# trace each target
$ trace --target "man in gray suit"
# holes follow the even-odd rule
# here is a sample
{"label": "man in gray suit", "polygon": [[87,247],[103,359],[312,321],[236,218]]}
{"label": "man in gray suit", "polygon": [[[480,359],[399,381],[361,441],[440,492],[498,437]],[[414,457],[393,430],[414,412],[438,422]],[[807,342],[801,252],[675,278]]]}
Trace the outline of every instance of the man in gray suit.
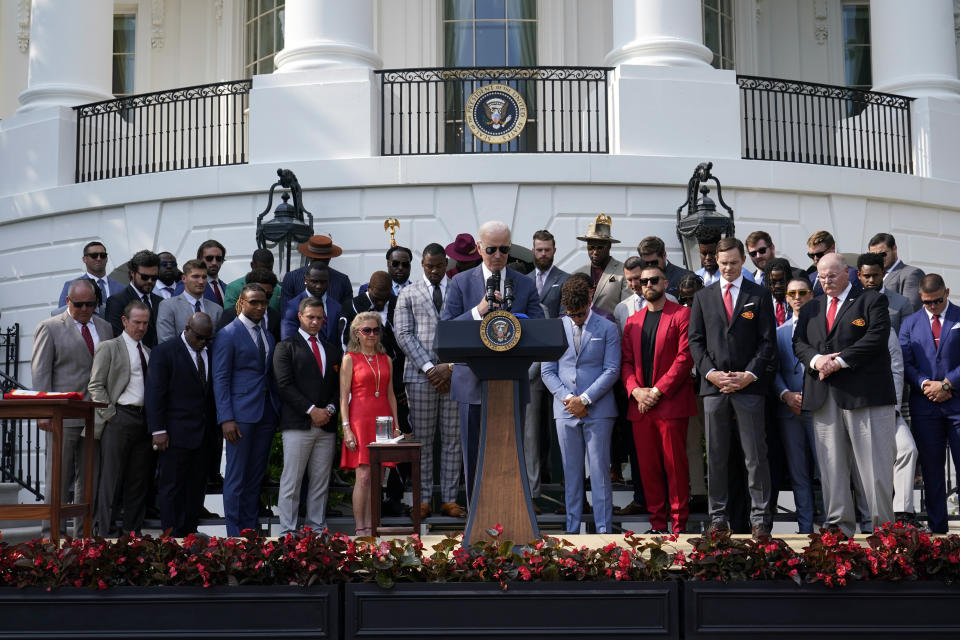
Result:
{"label": "man in gray suit", "polygon": [[[31,365],[32,385],[35,390],[51,392],[80,392],[86,396],[96,346],[102,341],[114,337],[109,323],[94,315],[97,302],[94,280],[82,278],[70,283],[66,296],[67,310],[40,323],[35,331]],[[63,432],[61,474],[61,496],[65,503],[73,486],[75,499],[82,499],[83,491],[82,447],[83,421],[76,419],[64,420]],[[46,486],[48,492],[52,479],[52,462],[50,420],[38,420],[38,427],[48,432],[46,438]],[[95,468],[99,467],[99,446],[95,450]],[[74,526],[79,529],[79,522]]]}
{"label": "man in gray suit", "polygon": [[859,280],[865,289],[871,289],[883,294],[887,297],[891,327],[898,335],[903,321],[915,311],[908,299],[886,286],[883,266],[884,258],[878,254],[873,252],[861,254],[857,259],[857,272]]}
{"label": "man in gray suit", "polygon": [[878,233],[871,238],[868,244],[869,252],[879,254],[883,257],[884,285],[886,289],[895,291],[909,300],[913,311],[919,310],[922,306],[919,291],[920,280],[926,275],[921,269],[904,264],[899,258],[895,237],[888,233]]}
{"label": "man in gray suit", "polygon": [[594,222],[590,224],[586,236],[577,236],[577,239],[586,242],[589,259],[589,263],[577,269],[577,272],[588,274],[594,287],[593,306],[612,314],[617,304],[631,295],[631,291],[625,280],[623,272],[623,263],[610,255],[612,244],[621,242],[611,236],[612,219],[604,214],[599,214]]}
{"label": "man in gray suit", "polygon": [[207,283],[207,269],[203,262],[195,259],[186,262],[182,269],[183,292],[178,295],[163,301],[159,305],[157,325],[158,344],[177,336],[184,330],[190,317],[197,312],[205,312],[210,316],[214,327],[218,326],[223,310],[220,305],[203,296]]}
{"label": "man in gray suit", "polygon": [[[530,400],[525,417],[523,446],[527,477],[532,499],[541,497],[541,471],[542,467],[541,450],[542,437],[550,443],[549,430],[553,424],[552,407],[552,397],[543,384],[541,377],[541,362],[534,362],[529,369],[530,391]],[[533,233],[533,247],[535,270],[526,276],[534,282],[547,318],[561,317],[561,287],[570,274],[553,265],[556,250],[555,237],[546,229]],[[540,513],[539,507],[534,503],[534,511]],[[549,456],[545,456],[545,461],[549,462]]]}
{"label": "man in gray suit", "polygon": [[437,326],[450,281],[446,276],[447,262],[444,246],[433,242],[424,248],[421,262],[423,277],[401,289],[394,314],[394,331],[397,343],[406,356],[403,375],[414,433],[423,446],[421,453],[421,496],[413,496],[414,500],[420,500],[419,508],[421,519],[429,516],[432,510],[433,463],[434,439],[438,430],[440,435],[440,469],[441,513],[453,517],[464,517],[465,509],[456,502],[458,483],[462,467],[462,453],[459,430],[457,401],[450,395],[451,364],[441,362],[436,352],[436,338]]}
{"label": "man in gray suit", "polygon": [[101,342],[95,352],[88,390],[91,400],[108,405],[96,410],[95,434],[101,444],[101,459],[94,524],[94,534],[109,537],[115,536],[113,510],[115,498],[122,494],[123,518],[122,533],[141,532],[146,510],[147,495],[155,467],[151,450],[151,436],[147,429],[145,413],[145,384],[150,350],[143,342],[149,327],[150,309],[142,302],[135,300],[127,303],[121,314],[123,332],[116,338]]}

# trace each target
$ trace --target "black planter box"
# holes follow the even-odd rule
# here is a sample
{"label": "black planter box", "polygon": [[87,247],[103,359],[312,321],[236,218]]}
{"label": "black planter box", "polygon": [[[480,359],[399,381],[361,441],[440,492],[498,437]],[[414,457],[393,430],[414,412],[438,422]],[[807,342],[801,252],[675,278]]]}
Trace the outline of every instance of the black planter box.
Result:
{"label": "black planter box", "polygon": [[344,639],[363,638],[485,638],[562,639],[633,638],[679,638],[678,582],[665,582],[620,582],[510,583],[506,591],[497,583],[402,583],[390,589],[383,589],[374,584],[346,584],[344,590]]}
{"label": "black planter box", "polygon": [[339,638],[339,585],[323,585],[306,588],[282,586],[194,587],[121,587],[98,591],[70,588],[52,590],[3,588],[0,592],[0,638],[203,638],[207,639],[266,638]]}
{"label": "black planter box", "polygon": [[800,637],[875,638],[959,638],[960,632],[960,586],[948,586],[938,582],[851,582],[845,587],[829,588],[821,584],[797,585],[791,582],[771,582],[754,581],[725,583],[705,582],[686,582],[684,588],[684,626],[686,639]]}

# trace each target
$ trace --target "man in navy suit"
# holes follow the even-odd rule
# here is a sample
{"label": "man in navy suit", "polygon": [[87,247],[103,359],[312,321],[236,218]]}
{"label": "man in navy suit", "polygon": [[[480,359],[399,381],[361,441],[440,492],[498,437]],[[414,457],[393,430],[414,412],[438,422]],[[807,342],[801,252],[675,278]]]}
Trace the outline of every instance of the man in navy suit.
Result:
{"label": "man in navy suit", "polygon": [[704,376],[700,389],[704,404],[708,465],[708,488],[712,529],[729,529],[727,463],[733,429],[738,431],[745,458],[751,503],[750,519],[754,538],[768,537],[771,530],[771,484],[765,433],[765,397],[776,367],[777,359],[775,318],[769,293],[766,288],[749,281],[742,269],[745,259],[744,245],[737,238],[723,238],[717,243],[716,252],[720,280],[696,293],[692,307],[689,331],[689,344],[697,370]]}
{"label": "man in navy suit", "polygon": [[153,292],[158,276],[160,259],[158,255],[148,250],[140,250],[129,261],[130,284],[106,300],[104,318],[112,325],[115,335],[119,336],[125,330],[121,320],[123,311],[130,302],[135,300],[143,302],[150,311],[148,331],[143,339],[143,344],[152,349],[158,342],[157,326],[159,306],[163,299]]}
{"label": "man in navy suit", "polygon": [[341,315],[341,306],[338,300],[328,294],[330,279],[330,270],[328,266],[320,262],[313,262],[308,266],[304,276],[305,290],[300,293],[289,301],[284,309],[280,332],[282,341],[297,334],[300,328],[299,311],[300,302],[310,296],[322,300],[324,311],[324,323],[318,334],[319,339],[334,345],[342,345],[342,338],[339,328],[339,322]]}
{"label": "man in navy suit", "polygon": [[914,390],[910,395],[910,407],[914,437],[918,449],[925,490],[929,527],[935,533],[946,533],[948,528],[944,477],[945,455],[945,443],[949,445],[955,468],[960,468],[960,397],[954,387],[960,383],[960,308],[948,301],[950,291],[939,274],[928,274],[920,280],[919,293],[923,308],[907,318],[900,332],[900,342],[903,353],[906,378]]}
{"label": "man in navy suit", "polygon": [[[210,239],[204,242],[198,247],[196,259],[204,263],[207,271],[207,284],[202,297],[216,303],[223,309],[224,305],[227,283],[219,279],[219,273],[225,261],[225,247],[216,240]],[[182,280],[174,290],[174,295],[179,295],[185,289]]]}
{"label": "man in navy suit", "polygon": [[[99,291],[99,302],[95,313],[102,318],[104,314],[106,302],[109,297],[119,292],[124,288],[123,284],[107,277],[106,270],[108,254],[104,245],[98,241],[93,241],[86,244],[83,249],[82,261],[85,266],[85,272],[79,277],[91,279],[97,284]],[[58,307],[65,309],[67,304],[68,289],[74,278],[65,282],[58,300]]]}
{"label": "man in navy suit", "polygon": [[204,312],[197,312],[188,319],[185,329],[177,336],[158,345],[152,350],[148,371],[145,402],[148,430],[152,434],[153,448],[159,452],[157,488],[162,530],[172,529],[172,536],[181,537],[196,532],[203,505],[207,476],[205,460],[204,441],[217,419],[211,374],[210,344],[214,335],[212,318]]}
{"label": "man in navy suit", "polygon": [[[505,293],[505,284],[508,279],[513,282],[514,299],[511,311],[515,314],[524,314],[530,318],[544,318],[543,312],[534,283],[523,274],[506,268],[511,242],[511,231],[503,222],[492,221],[482,224],[478,231],[478,250],[482,258],[482,266],[458,274],[450,281],[440,320],[480,320],[490,309],[486,297],[486,283],[495,271],[501,274],[499,289],[495,291],[495,299],[503,301]],[[451,380],[451,393],[458,405],[468,502],[473,488],[478,454],[481,416],[481,388],[479,380],[466,365],[455,365]],[[524,420],[525,408],[529,401],[529,381],[525,375],[520,387],[521,420]]]}
{"label": "man in navy suit", "polygon": [[[333,243],[330,237],[322,235],[315,235],[297,247],[300,253],[311,260],[310,264],[318,262],[329,266],[330,260],[342,254],[342,249]],[[329,284],[327,296],[337,300],[343,309],[348,307],[353,297],[352,285],[347,275],[329,267]],[[286,309],[289,302],[305,289],[304,276],[308,266],[303,266],[286,274],[283,279],[281,287],[281,296],[280,309]]]}
{"label": "man in navy suit", "polygon": [[268,302],[268,297],[261,285],[252,283],[245,286],[240,295],[240,316],[218,332],[213,351],[213,383],[218,419],[226,443],[226,465],[223,490],[224,509],[228,536],[235,536],[245,529],[257,527],[260,486],[266,469],[274,431],[277,423],[278,400],[271,365],[275,342],[262,321]]}

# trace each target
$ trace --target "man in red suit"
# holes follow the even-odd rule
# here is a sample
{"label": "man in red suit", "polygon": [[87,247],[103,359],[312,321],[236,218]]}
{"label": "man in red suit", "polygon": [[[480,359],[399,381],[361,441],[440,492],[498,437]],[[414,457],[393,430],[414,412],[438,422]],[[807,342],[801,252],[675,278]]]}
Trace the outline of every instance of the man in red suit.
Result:
{"label": "man in red suit", "polygon": [[[663,533],[667,531],[668,511],[674,533],[684,532],[689,512],[689,473],[686,446],[688,418],[698,413],[690,374],[693,362],[688,343],[689,309],[667,299],[665,294],[669,284],[660,266],[645,266],[639,280],[645,305],[626,321],[622,343],[622,379],[630,399],[628,415],[632,425],[642,483],[650,515],[651,529],[648,533]],[[669,511],[665,501],[669,494]]]}

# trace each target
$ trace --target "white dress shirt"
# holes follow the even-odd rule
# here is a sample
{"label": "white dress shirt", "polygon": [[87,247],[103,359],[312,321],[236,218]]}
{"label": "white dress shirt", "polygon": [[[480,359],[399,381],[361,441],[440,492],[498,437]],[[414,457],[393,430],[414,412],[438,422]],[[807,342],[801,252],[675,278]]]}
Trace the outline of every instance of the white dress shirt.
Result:
{"label": "white dress shirt", "polygon": [[165,299],[173,297],[176,285],[166,285],[162,282],[158,280],[152,292],[157,295]]}
{"label": "white dress shirt", "polygon": [[[317,347],[320,355],[322,366],[322,370],[325,374],[327,370],[326,354],[320,339],[315,336]],[[298,331],[299,335],[304,339],[307,344],[308,349],[313,353],[313,348],[310,339],[312,336],[301,328]],[[317,405],[311,404],[309,408],[305,411],[308,416]]]}
{"label": "white dress shirt", "polygon": [[[121,335],[127,352],[130,368],[130,374],[128,382],[122,393],[117,399],[116,404],[125,405],[144,406],[145,378],[139,353],[137,348],[138,342],[134,340],[124,331]],[[144,348],[143,353],[145,358],[149,361],[149,355]]]}
{"label": "white dress shirt", "polygon": [[[829,313],[829,307],[832,302],[832,298],[836,297],[838,300],[836,314],[839,315],[844,303],[852,289],[852,284],[848,281],[847,285],[843,291],[837,296],[830,296],[825,293],[824,294],[827,301],[827,309]],[[817,369],[814,365],[815,363],[823,354],[818,354],[811,359],[810,364],[810,369]],[[837,360],[843,368],[849,368],[849,365],[839,356],[837,356]]]}
{"label": "white dress shirt", "polygon": [[[98,346],[100,342],[100,338],[94,323],[92,319],[86,325],[90,332],[92,338],[94,349]],[[79,322],[71,315],[71,319],[73,320],[78,331],[82,334],[82,330],[83,324]],[[68,308],[68,315],[69,313],[69,306]]]}
{"label": "white dress shirt", "polygon": [[[483,276],[484,287],[486,287],[486,282],[494,273],[482,262],[480,266]],[[506,275],[506,267],[501,271],[500,286],[499,291],[501,295],[501,298],[505,296],[504,290]],[[476,306],[472,309],[472,316],[474,320],[481,320],[482,318]]]}
{"label": "white dress shirt", "polygon": [[732,300],[732,307],[735,309],[744,278],[742,271],[739,276],[734,281],[730,282],[723,278],[719,278],[721,289],[721,293],[725,294],[727,290],[727,285],[730,284],[734,285],[730,289],[730,293]]}
{"label": "white dress shirt", "polygon": [[257,336],[258,333],[255,327],[260,326],[261,331],[259,333],[265,349],[266,354],[265,365],[269,366],[268,357],[269,359],[269,348],[266,339],[266,315],[259,325],[256,324],[244,315],[241,313],[238,317],[248,332],[255,345],[259,342]]}

